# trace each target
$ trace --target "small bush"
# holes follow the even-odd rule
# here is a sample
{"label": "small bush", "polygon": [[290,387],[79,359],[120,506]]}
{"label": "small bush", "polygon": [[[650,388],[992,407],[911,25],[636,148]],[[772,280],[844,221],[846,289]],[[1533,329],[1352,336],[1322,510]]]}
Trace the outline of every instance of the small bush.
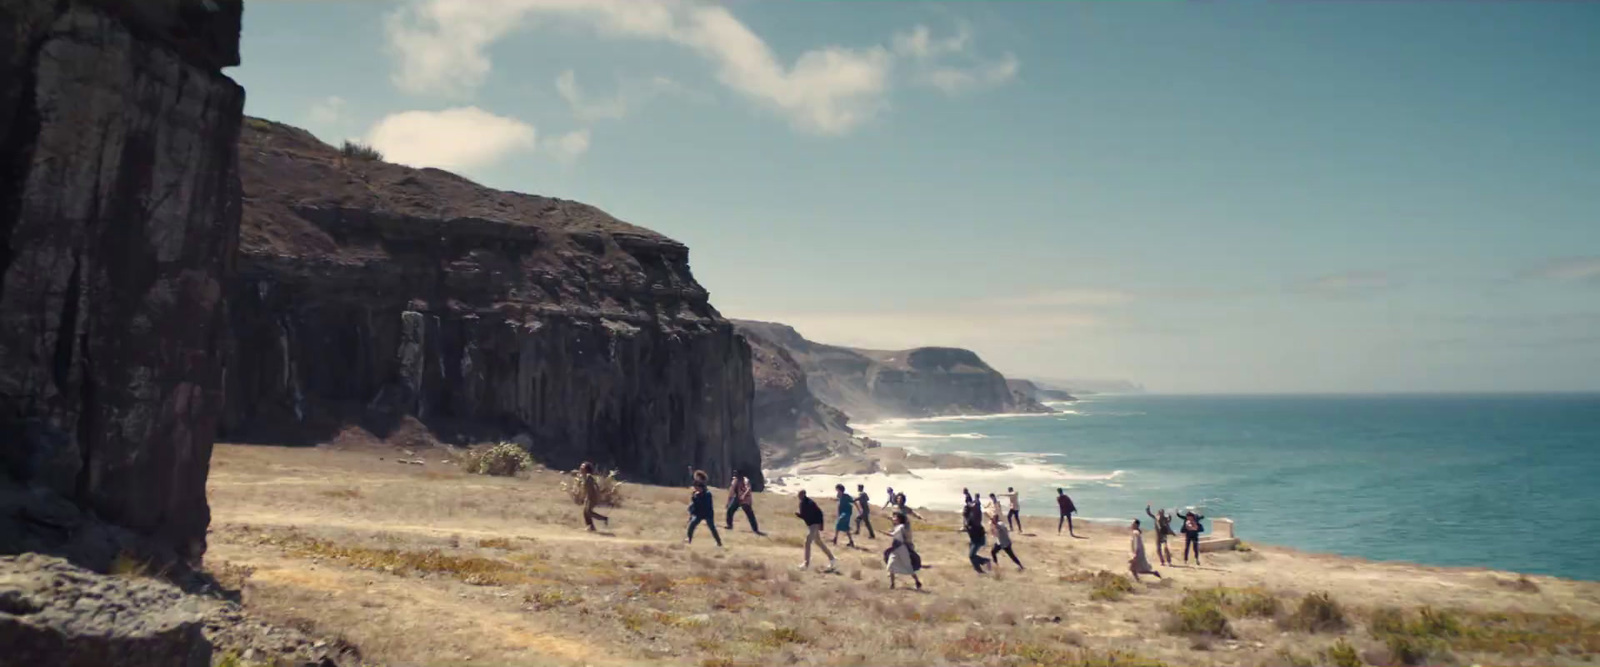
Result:
{"label": "small bush", "polygon": [[[605,475],[595,475],[598,494],[596,501],[597,506],[608,507],[621,507],[623,498],[622,489],[624,482],[616,478],[616,472],[612,471]],[[581,472],[574,470],[568,473],[569,479],[561,484],[563,491],[568,494],[574,503],[581,505],[583,501],[583,476]]]}
{"label": "small bush", "polygon": [[514,550],[515,547],[509,538],[485,538],[477,540],[477,546],[483,548],[505,550]]}
{"label": "small bush", "polygon": [[1391,607],[1383,607],[1372,611],[1369,615],[1367,625],[1370,634],[1377,636],[1398,633],[1402,634],[1406,632],[1406,622],[1403,613],[1398,609]]}
{"label": "small bush", "polygon": [[1348,626],[1343,609],[1327,592],[1317,592],[1305,595],[1295,611],[1285,618],[1283,624],[1289,629],[1310,633],[1333,632],[1342,631]]}
{"label": "small bush", "polygon": [[1346,641],[1341,638],[1325,652],[1327,663],[1333,667],[1363,667],[1364,663],[1356,649]]}
{"label": "small bush", "polygon": [[534,462],[531,456],[519,445],[509,442],[503,442],[488,448],[470,451],[461,458],[461,467],[469,473],[494,476],[513,476],[521,471],[532,467]]}
{"label": "small bush", "polygon": [[1233,637],[1232,628],[1215,595],[1205,591],[1189,591],[1179,604],[1170,609],[1170,615],[1166,624],[1167,631],[1176,634],[1207,637],[1228,638]]}
{"label": "small bush", "polygon": [[376,149],[368,145],[362,143],[346,140],[341,147],[341,154],[346,158],[369,161],[381,161],[385,158],[382,153]]}
{"label": "small bush", "polygon": [[1278,651],[1272,660],[1267,663],[1275,667],[1319,667],[1314,659],[1304,656],[1302,656],[1287,648],[1283,648]]}
{"label": "small bush", "polygon": [[1281,604],[1276,597],[1264,589],[1256,587],[1240,589],[1236,588],[1216,587],[1216,588],[1191,591],[1190,594],[1207,598],[1215,603],[1230,614],[1237,616],[1273,618],[1277,616],[1281,610]]}
{"label": "small bush", "polygon": [[1118,601],[1136,589],[1130,577],[1101,570],[1097,572],[1080,571],[1061,577],[1062,581],[1070,583],[1089,583],[1093,585],[1093,589],[1090,594],[1090,599],[1097,601]]}
{"label": "small bush", "polygon": [[1384,637],[1391,661],[1403,665],[1422,665],[1431,657],[1442,650],[1441,643],[1431,638],[1395,634]]}
{"label": "small bush", "polygon": [[326,497],[338,499],[358,499],[362,495],[358,488],[346,488],[344,489],[333,489],[320,491],[319,494]]}

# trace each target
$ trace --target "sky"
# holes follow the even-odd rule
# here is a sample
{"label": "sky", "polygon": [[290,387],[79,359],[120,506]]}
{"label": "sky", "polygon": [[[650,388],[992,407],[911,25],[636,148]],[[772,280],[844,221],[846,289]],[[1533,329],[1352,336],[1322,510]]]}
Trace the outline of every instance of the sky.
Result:
{"label": "sky", "polygon": [[799,2],[632,0],[251,0],[246,6],[242,66],[228,72],[248,90],[247,113],[304,127],[332,144],[350,138],[376,145],[392,161],[451,169],[492,187],[583,201],[690,245],[692,270],[725,316],[786,322],[816,341],[888,349],[928,345],[968,346],[1009,376],[1125,379],[1171,393],[1600,391],[1600,38],[1600,3],[1247,1],[1163,2]]}

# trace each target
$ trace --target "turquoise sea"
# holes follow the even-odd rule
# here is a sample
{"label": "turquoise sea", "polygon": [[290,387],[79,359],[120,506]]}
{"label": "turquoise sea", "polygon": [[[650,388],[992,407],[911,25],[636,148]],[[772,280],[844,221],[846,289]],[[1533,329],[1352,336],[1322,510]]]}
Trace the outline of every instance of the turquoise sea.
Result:
{"label": "turquoise sea", "polygon": [[918,471],[918,477],[802,478],[807,488],[837,481],[867,483],[875,497],[890,483],[909,494],[912,505],[954,509],[964,485],[986,495],[1015,485],[1022,494],[1024,512],[1054,530],[1054,489],[1065,486],[1084,517],[1125,520],[1143,514],[1144,505],[1194,507],[1210,517],[1232,517],[1242,539],[1312,551],[1437,565],[1474,566],[1591,580],[1600,579],[1600,395],[1402,395],[1394,396],[1105,396],[1059,405],[1058,415],[961,417],[891,421],[866,426],[865,432],[886,443],[932,452],[967,452],[1010,463],[1005,471]]}

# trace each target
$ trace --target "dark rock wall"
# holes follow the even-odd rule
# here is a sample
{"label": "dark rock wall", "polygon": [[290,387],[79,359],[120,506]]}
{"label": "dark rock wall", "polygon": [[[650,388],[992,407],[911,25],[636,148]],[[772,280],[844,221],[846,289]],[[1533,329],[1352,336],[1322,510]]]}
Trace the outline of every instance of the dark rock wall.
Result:
{"label": "dark rock wall", "polygon": [[323,439],[354,419],[378,432],[401,418],[418,418],[442,438],[526,435],[539,458],[562,467],[587,459],[643,480],[684,484],[688,465],[706,470],[719,484],[735,468],[759,478],[760,458],[751,423],[750,349],[711,305],[689,270],[687,247],[581,204],[484,188],[446,172],[349,159],[296,128],[250,119],[241,148],[246,218],[238,278],[229,291],[234,340],[229,351],[227,436],[268,441]]}
{"label": "dark rock wall", "polygon": [[[53,505],[42,493],[192,559],[202,553],[209,516],[204,489],[213,435],[222,410],[222,351],[227,328],[222,289],[239,233],[240,201],[236,151],[244,94],[219,68],[237,63],[241,0],[182,2],[175,0],[8,0],[0,7],[0,357],[0,479],[27,490],[36,508]],[[0,510],[0,552],[37,549],[70,536],[27,515]],[[47,513],[66,523],[74,521],[65,510]]]}

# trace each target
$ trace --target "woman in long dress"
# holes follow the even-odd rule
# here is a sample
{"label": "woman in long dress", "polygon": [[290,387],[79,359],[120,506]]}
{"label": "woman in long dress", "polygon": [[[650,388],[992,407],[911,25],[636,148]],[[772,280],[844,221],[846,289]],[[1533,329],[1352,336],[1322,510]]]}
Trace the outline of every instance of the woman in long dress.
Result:
{"label": "woman in long dress", "polygon": [[855,503],[854,498],[848,494],[842,484],[837,484],[836,489],[838,505],[838,517],[835,524],[835,534],[831,542],[836,546],[841,533],[846,535],[848,547],[855,547],[851,531],[853,514]]}
{"label": "woman in long dress", "polygon": [[1131,542],[1130,546],[1132,556],[1129,562],[1130,571],[1135,581],[1139,580],[1139,574],[1151,574],[1161,579],[1160,573],[1154,569],[1148,561],[1146,556],[1140,521],[1136,519],[1131,523],[1130,538]]}
{"label": "woman in long dress", "polygon": [[906,515],[895,512],[892,516],[894,528],[890,535],[892,544],[887,553],[887,568],[891,590],[895,588],[897,575],[910,575],[913,579],[916,589],[920,590],[922,586],[916,572],[918,568],[909,542],[910,528]]}

